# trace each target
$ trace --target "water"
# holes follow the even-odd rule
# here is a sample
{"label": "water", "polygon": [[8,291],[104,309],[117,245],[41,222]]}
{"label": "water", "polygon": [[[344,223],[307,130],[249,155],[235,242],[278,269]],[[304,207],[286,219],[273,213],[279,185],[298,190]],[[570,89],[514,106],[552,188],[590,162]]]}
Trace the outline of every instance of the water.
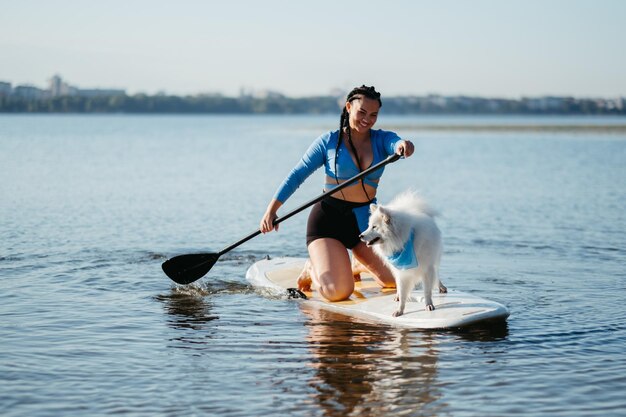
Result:
{"label": "water", "polygon": [[[189,287],[176,287],[161,273],[160,264],[173,254],[220,249],[255,230],[266,205],[279,182],[317,135],[336,126],[335,116],[9,116],[0,116],[0,413],[5,416],[163,415],[280,416],[504,416],[614,416],[626,414],[626,308],[626,215],[626,133],[618,131],[423,130],[420,125],[557,124],[626,124],[625,119],[439,118],[380,117],[379,127],[392,126],[416,143],[416,156],[388,166],[378,194],[382,203],[409,186],[418,190],[444,214],[439,220],[445,245],[441,276],[448,287],[475,293],[507,305],[512,313],[506,325],[460,331],[410,331],[365,323],[329,313],[309,311],[296,301],[257,292],[244,281],[246,267],[265,256],[305,256],[305,212],[283,223],[279,233],[258,237],[222,257],[206,278]],[[321,192],[322,173],[315,173],[284,208],[296,207]]]}

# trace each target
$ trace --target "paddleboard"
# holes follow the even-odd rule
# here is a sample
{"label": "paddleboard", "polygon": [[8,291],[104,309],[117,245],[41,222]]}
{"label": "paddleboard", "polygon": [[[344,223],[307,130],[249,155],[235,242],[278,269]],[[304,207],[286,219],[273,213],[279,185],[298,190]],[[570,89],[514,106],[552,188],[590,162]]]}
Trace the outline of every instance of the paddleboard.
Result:
{"label": "paddleboard", "polygon": [[[355,291],[349,299],[338,302],[327,301],[313,288],[313,292],[305,292],[306,298],[302,302],[321,308],[362,319],[369,322],[382,323],[400,327],[418,329],[441,329],[465,327],[487,321],[505,320],[509,315],[508,309],[502,304],[467,293],[449,289],[447,293],[442,294],[435,290],[433,294],[434,311],[426,311],[421,289],[414,290],[411,295],[412,301],[407,302],[404,314],[398,317],[392,317],[398,303],[394,301],[395,289],[383,289],[376,283],[371,275],[361,274],[362,281],[355,283]],[[246,271],[246,279],[256,288],[268,288],[284,293],[290,288],[297,288],[297,279],[305,263],[306,258],[279,257],[256,262]]]}

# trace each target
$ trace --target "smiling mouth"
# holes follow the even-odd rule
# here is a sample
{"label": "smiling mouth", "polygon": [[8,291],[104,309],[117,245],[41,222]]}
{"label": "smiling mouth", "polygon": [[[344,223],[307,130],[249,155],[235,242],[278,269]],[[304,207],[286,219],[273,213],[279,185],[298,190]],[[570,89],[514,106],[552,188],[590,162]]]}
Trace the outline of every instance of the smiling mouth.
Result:
{"label": "smiling mouth", "polygon": [[375,238],[367,242],[366,243],[367,246],[371,246],[375,244],[376,242],[380,241],[380,237],[375,237]]}

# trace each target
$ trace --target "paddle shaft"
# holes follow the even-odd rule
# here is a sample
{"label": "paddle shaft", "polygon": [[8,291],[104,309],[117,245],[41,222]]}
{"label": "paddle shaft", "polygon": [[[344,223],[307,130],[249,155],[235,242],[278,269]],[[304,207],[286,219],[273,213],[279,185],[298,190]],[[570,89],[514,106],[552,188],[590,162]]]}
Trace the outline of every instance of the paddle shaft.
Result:
{"label": "paddle shaft", "polygon": [[[369,174],[383,167],[388,164],[396,161],[401,158],[401,155],[393,154],[377,164],[372,166],[340,184],[330,192],[324,193],[291,211],[281,217],[275,219],[272,225],[276,225],[286,220],[327,197],[351,185],[355,182]],[[226,253],[262,233],[260,229],[259,229],[236,242],[222,249],[217,255],[220,256]]]}

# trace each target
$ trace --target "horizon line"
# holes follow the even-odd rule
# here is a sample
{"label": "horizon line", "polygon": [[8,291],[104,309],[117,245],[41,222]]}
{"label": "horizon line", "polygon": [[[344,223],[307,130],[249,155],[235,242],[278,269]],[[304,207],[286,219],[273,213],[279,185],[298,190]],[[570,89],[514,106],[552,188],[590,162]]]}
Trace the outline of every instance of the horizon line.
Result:
{"label": "horizon line", "polygon": [[[269,98],[273,96],[296,99],[323,97],[335,97],[339,100],[346,95],[348,90],[337,87],[328,88],[326,94],[305,95],[285,93],[279,89],[271,88],[257,88],[245,86],[239,86],[239,94],[230,94],[219,91],[205,91],[199,90],[195,92],[168,92],[164,87],[153,92],[115,87],[80,87],[64,82],[58,73],[47,79],[50,85],[56,77],[57,83],[62,84],[71,89],[82,90],[117,90],[127,96],[162,96],[179,97],[216,96],[237,98],[238,97]],[[598,99],[626,99],[626,94],[604,95],[577,95],[569,93],[550,93],[510,95],[506,94],[500,95],[487,95],[479,93],[462,93],[416,92],[407,94],[388,94],[384,96],[389,98],[418,97],[442,97],[446,98],[457,97],[462,97],[503,100],[518,100],[528,98],[568,98],[593,100]],[[33,83],[23,83],[15,84],[11,81],[0,80],[0,84],[5,83],[10,85],[12,90],[19,87],[33,87],[45,91],[51,91],[51,87],[45,88]]]}

